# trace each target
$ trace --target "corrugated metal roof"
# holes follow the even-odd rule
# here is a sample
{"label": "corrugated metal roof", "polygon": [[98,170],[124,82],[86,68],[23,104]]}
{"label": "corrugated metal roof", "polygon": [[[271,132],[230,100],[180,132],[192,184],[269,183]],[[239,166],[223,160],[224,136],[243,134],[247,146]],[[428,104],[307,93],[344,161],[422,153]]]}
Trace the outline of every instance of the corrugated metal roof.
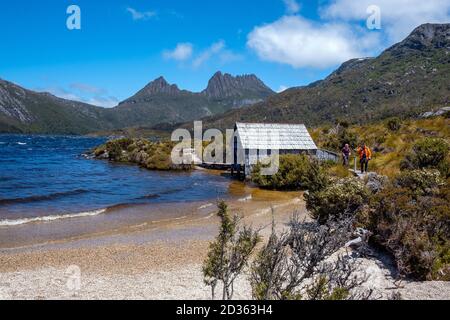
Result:
{"label": "corrugated metal roof", "polygon": [[240,139],[240,143],[243,149],[253,149],[290,150],[316,150],[317,147],[310,135],[305,125],[301,124],[267,124],[245,123],[236,123],[237,131],[237,135]]}

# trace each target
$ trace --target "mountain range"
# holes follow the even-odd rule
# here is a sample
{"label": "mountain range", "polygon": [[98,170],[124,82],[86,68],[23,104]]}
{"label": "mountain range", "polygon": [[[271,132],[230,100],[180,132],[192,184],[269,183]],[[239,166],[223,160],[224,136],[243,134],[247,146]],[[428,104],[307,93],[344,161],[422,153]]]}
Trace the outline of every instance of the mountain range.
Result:
{"label": "mountain range", "polygon": [[232,109],[239,108],[262,101],[275,93],[254,75],[234,76],[217,72],[210,80],[206,89],[201,92],[197,93],[179,89],[177,85],[170,84],[162,77],[151,82],[133,96],[122,102],[116,107],[108,109],[59,98],[47,93],[41,93],[28,90],[10,82],[0,79],[0,132],[32,133],[73,134],[84,134],[97,131],[103,131],[120,129],[125,127],[142,126],[151,127],[157,125],[171,125],[201,118],[225,112]]}
{"label": "mountain range", "polygon": [[118,125],[123,127],[136,126],[149,126],[167,123],[171,124],[200,119],[209,116],[223,113],[227,111],[260,102],[275,93],[254,75],[247,75],[234,77],[229,74],[224,74],[217,72],[209,81],[207,88],[199,93],[195,93],[179,89],[177,85],[171,85],[162,77],[156,79],[130,98],[120,103],[118,107],[113,110],[114,115],[119,119]]}
{"label": "mountain range", "polygon": [[341,118],[353,123],[366,123],[394,116],[408,117],[450,105],[450,24],[425,24],[418,27],[403,41],[387,49],[375,58],[354,59],[346,62],[325,79],[303,87],[291,88],[277,95],[254,75],[233,76],[219,72],[212,77],[206,89],[197,93],[179,89],[178,85],[170,84],[162,77],[154,80],[133,96],[120,103],[116,108],[107,109],[59,98],[50,94],[31,91],[0,79],[0,132],[83,134],[91,132],[114,130],[130,127],[163,128],[173,128],[184,122],[186,127],[194,120],[203,119],[206,127],[232,128],[235,121],[256,122],[301,123],[311,126],[334,122]]}

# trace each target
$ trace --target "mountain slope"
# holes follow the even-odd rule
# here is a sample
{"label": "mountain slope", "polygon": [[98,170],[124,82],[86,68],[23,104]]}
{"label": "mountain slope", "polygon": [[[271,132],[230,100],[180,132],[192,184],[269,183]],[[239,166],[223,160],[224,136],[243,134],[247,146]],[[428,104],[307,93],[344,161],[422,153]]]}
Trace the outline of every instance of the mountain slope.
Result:
{"label": "mountain slope", "polygon": [[265,102],[240,110],[234,110],[222,115],[205,119],[209,127],[231,128],[236,121],[259,122],[265,121],[294,123],[299,122],[314,125],[333,122],[337,119],[345,119],[351,122],[362,123],[395,115],[407,116],[416,115],[424,111],[450,104],[450,24],[426,24],[417,28],[403,41],[386,50],[378,58],[358,59],[350,60],[324,80],[301,88],[294,88],[269,98]]}
{"label": "mountain slope", "polygon": [[112,128],[111,123],[105,119],[105,109],[78,102],[58,98],[48,93],[38,93],[23,88],[10,82],[0,80],[0,132],[31,133],[83,134],[93,131]]}

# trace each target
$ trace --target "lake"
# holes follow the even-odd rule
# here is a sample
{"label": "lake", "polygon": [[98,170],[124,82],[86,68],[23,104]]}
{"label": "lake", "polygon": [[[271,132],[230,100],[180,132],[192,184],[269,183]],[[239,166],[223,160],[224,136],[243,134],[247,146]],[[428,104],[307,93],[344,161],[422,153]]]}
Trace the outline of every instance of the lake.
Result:
{"label": "lake", "polygon": [[149,171],[132,165],[116,164],[105,161],[87,159],[82,154],[94,147],[105,142],[105,138],[62,136],[16,135],[0,135],[0,226],[15,226],[29,223],[51,221],[68,218],[94,216],[104,213],[108,208],[134,205],[193,202],[226,197],[230,181],[223,177],[202,171],[184,172],[163,172]]}

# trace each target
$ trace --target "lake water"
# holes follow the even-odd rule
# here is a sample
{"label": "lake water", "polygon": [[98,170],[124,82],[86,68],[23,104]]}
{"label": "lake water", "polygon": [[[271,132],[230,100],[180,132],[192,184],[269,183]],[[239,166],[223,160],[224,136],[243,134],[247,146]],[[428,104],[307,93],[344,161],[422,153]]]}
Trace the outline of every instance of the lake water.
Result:
{"label": "lake water", "polygon": [[99,215],[109,208],[120,205],[129,205],[194,202],[225,197],[229,184],[228,180],[220,176],[198,171],[189,173],[159,172],[150,171],[131,165],[115,164],[104,161],[87,159],[81,155],[88,150],[107,141],[103,138],[59,136],[0,135],[0,226],[13,226],[27,224],[33,222],[58,220],[68,218]]}

